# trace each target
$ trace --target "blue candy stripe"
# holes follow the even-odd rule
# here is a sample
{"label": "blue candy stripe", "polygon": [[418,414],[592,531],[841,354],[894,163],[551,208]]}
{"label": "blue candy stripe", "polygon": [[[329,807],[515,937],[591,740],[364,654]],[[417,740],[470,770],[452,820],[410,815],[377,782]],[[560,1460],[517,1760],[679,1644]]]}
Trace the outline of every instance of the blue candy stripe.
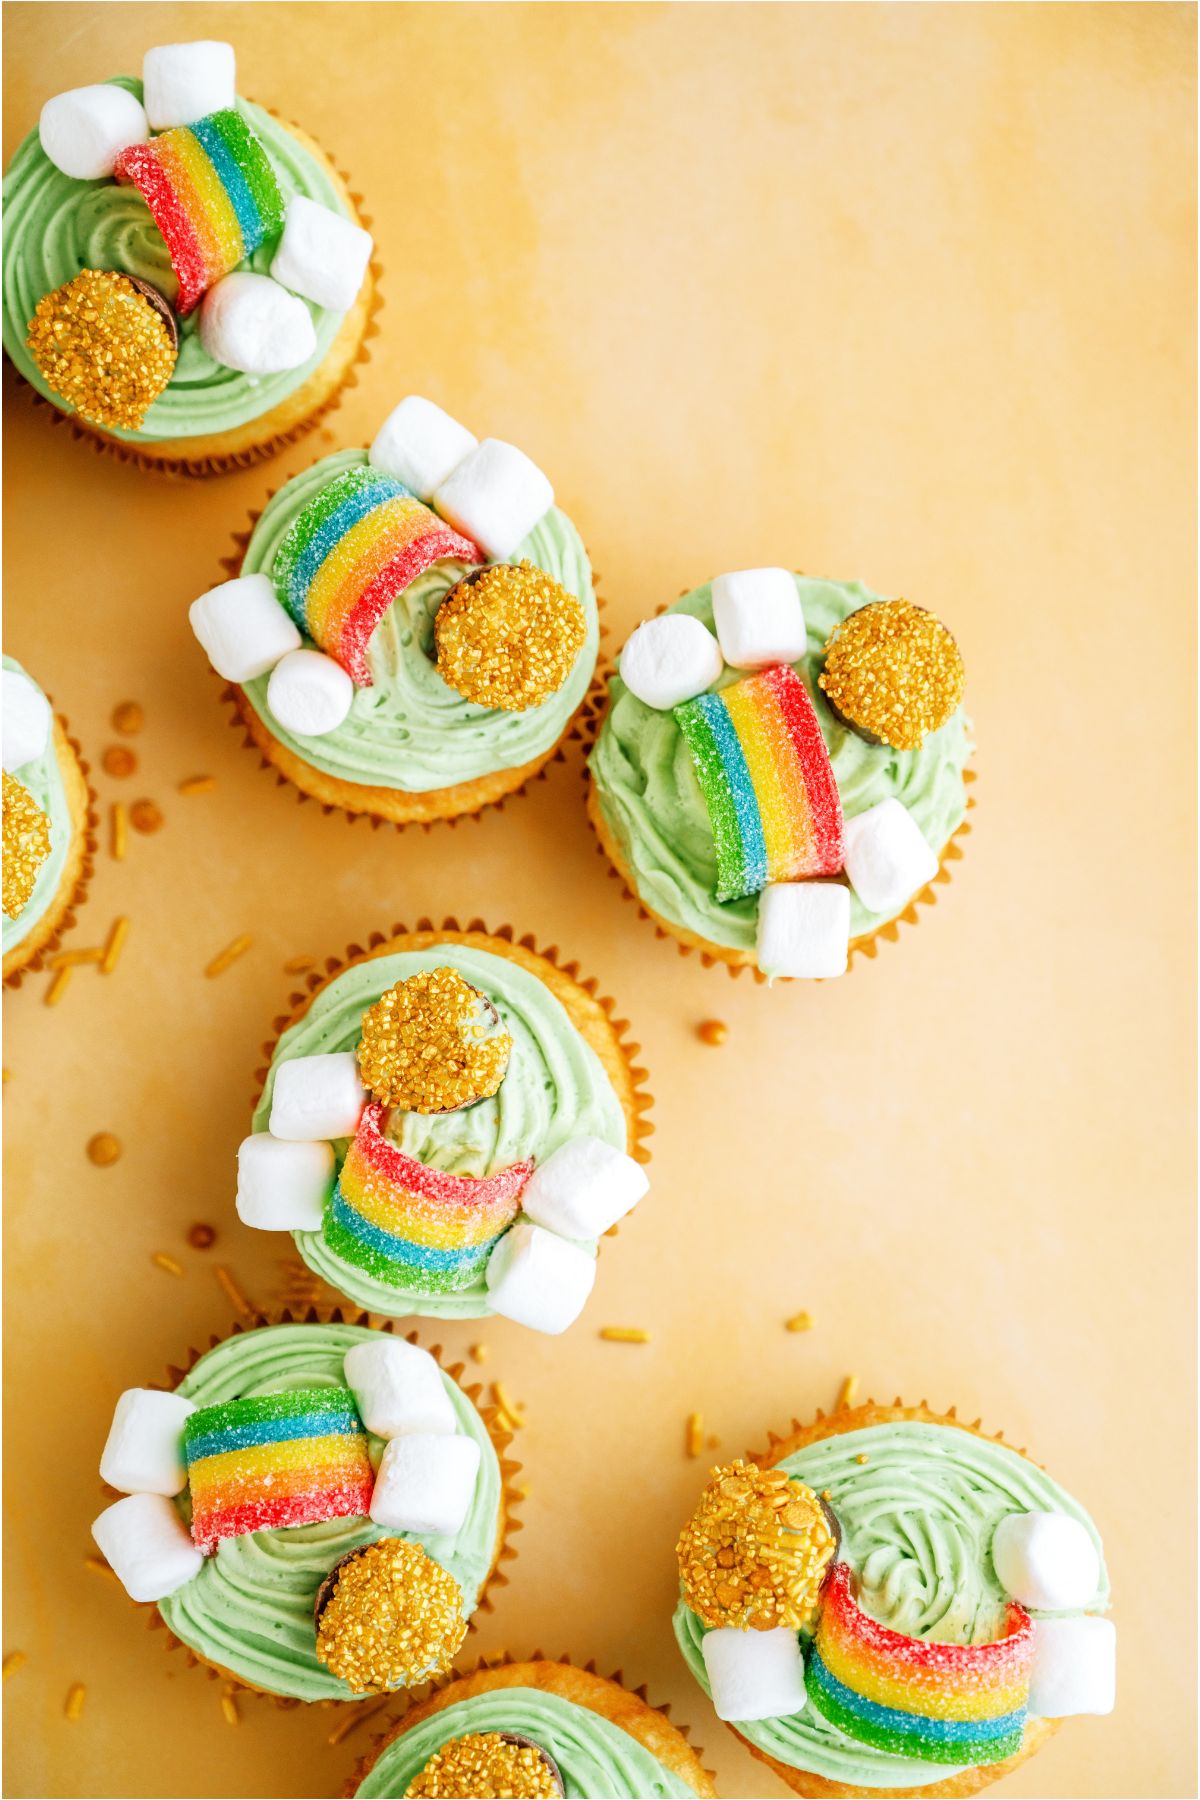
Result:
{"label": "blue candy stripe", "polygon": [[713,734],[728,780],[741,838],[745,864],[744,884],[746,892],[757,892],[767,883],[768,867],[765,840],[757,798],[740,740],[724,701],[719,694],[702,694],[696,702]]}
{"label": "blue candy stripe", "polygon": [[383,1256],[410,1266],[432,1270],[456,1270],[487,1255],[502,1233],[478,1245],[445,1250],[415,1245],[410,1241],[387,1232],[362,1216],[351,1206],[338,1186],[331,1199],[331,1213],[334,1221],[362,1242]]}
{"label": "blue candy stripe", "polygon": [[308,591],[321,565],[348,531],[370,513],[394,499],[411,496],[411,491],[402,483],[390,477],[381,475],[370,483],[356,488],[328,519],[321,525],[297,558],[288,585],[288,606],[295,621],[302,629],[306,628],[306,604]]}
{"label": "blue candy stripe", "polygon": [[188,1467],[210,1456],[276,1442],[341,1434],[352,1435],[362,1431],[362,1423],[355,1409],[349,1407],[343,1411],[299,1415],[276,1420],[265,1420],[221,1428],[194,1438],[184,1447]]}
{"label": "blue candy stripe", "polygon": [[242,236],[244,254],[247,246],[259,243],[265,233],[256,202],[243,174],[222,135],[209,118],[201,118],[188,127],[203,149],[226,193],[237,217]]}
{"label": "blue candy stripe", "polygon": [[810,1656],[806,1673],[807,1679],[829,1695],[839,1706],[879,1729],[900,1733],[938,1743],[958,1743],[985,1742],[1021,1732],[1025,1716],[1025,1707],[990,1719],[968,1720],[943,1720],[884,1706],[852,1690],[831,1673],[814,1648]]}

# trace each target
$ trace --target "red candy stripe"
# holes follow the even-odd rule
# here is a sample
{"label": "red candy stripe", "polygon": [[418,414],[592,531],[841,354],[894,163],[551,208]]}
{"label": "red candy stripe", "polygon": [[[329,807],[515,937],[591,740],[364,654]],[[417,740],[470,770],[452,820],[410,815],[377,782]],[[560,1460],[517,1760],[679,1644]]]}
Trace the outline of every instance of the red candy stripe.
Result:
{"label": "red candy stripe", "polygon": [[368,643],[376,627],[398,594],[435,562],[447,558],[474,564],[486,560],[476,545],[450,528],[440,523],[410,543],[375,576],[359,596],[342,627],[336,652],[337,658],[359,687],[373,685],[366,655]]}
{"label": "red candy stripe", "polygon": [[317,1523],[336,1518],[369,1515],[374,1483],[373,1477],[327,1490],[249,1501],[230,1508],[219,1507],[193,1524],[194,1541],[204,1554],[210,1554],[220,1540],[261,1530]]}
{"label": "red candy stripe", "polygon": [[432,1169],[409,1156],[382,1136],[381,1126],[384,1110],[383,1104],[374,1100],[364,1109],[356,1136],[359,1146],[373,1167],[404,1191],[447,1206],[474,1207],[510,1201],[522,1191],[533,1171],[533,1161],[517,1163],[488,1177],[480,1178],[457,1176]]}
{"label": "red candy stripe", "polygon": [[842,807],[836,780],[813,705],[801,679],[789,665],[776,665],[764,670],[761,678],[776,698],[784,722],[796,748],[813,822],[819,865],[812,874],[835,875],[844,867],[844,828]]}
{"label": "red candy stripe", "polygon": [[190,312],[203,296],[207,285],[207,264],[202,246],[163,168],[153,143],[130,146],[116,158],[115,171],[118,180],[134,185],[143,197],[166,244],[179,287],[176,311],[182,316]]}
{"label": "red candy stripe", "polygon": [[823,1601],[830,1626],[875,1655],[896,1665],[899,1670],[992,1681],[1006,1675],[1018,1680],[1029,1668],[1033,1651],[1033,1620],[1019,1604],[1011,1601],[1006,1611],[1004,1635],[989,1643],[958,1645],[906,1637],[872,1618],[860,1608],[853,1592],[851,1572],[847,1564],[837,1563],[831,1573]]}

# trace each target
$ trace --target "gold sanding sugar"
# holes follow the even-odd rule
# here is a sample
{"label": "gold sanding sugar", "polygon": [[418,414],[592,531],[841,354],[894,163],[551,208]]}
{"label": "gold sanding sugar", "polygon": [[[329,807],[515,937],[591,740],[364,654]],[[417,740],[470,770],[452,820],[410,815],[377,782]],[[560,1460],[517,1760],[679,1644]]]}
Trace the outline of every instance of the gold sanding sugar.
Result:
{"label": "gold sanding sugar", "polygon": [[4,914],[11,919],[17,919],[32,896],[39,872],[51,851],[50,818],[22,783],[5,771],[2,786],[2,837],[3,859],[1,906]]}
{"label": "gold sanding sugar", "polygon": [[445,1113],[495,1094],[503,1081],[513,1046],[508,1033],[489,1031],[490,1003],[453,968],[443,967],[400,980],[364,1013],[357,1057],[364,1086],[383,1104],[423,1114]]}
{"label": "gold sanding sugar", "polygon": [[934,614],[903,599],[871,602],[848,616],[835,630],[826,644],[826,662],[817,682],[838,712],[854,726],[899,750],[919,749],[926,736],[946,723],[963,699],[965,669],[955,640]]}
{"label": "gold sanding sugar", "polygon": [[405,1800],[499,1800],[499,1796],[517,1800],[549,1800],[563,1791],[548,1760],[536,1745],[497,1732],[471,1733],[446,1743],[432,1756],[407,1789]]}
{"label": "gold sanding sugar", "polygon": [[578,599],[547,574],[528,563],[490,566],[458,583],[442,604],[435,619],[437,667],[444,680],[467,700],[491,708],[520,712],[540,704],[564,685],[587,636],[585,615]]}
{"label": "gold sanding sugar", "polygon": [[50,387],[89,421],[105,428],[139,429],[151,405],[167,386],[175,367],[176,352],[168,325],[153,303],[120,273],[87,269],[40,300],[29,325],[26,343],[41,374]]}
{"label": "gold sanding sugar", "polygon": [[355,1554],[337,1571],[332,1593],[318,1616],[316,1649],[319,1660],[356,1693],[384,1692],[429,1678],[447,1670],[466,1633],[461,1591],[455,1578],[430,1558],[419,1544],[393,1538],[379,1540]]}
{"label": "gold sanding sugar", "polygon": [[836,1548],[834,1530],[813,1490],[777,1469],[764,1470],[740,1460],[715,1469],[698,1506],[679,1538],[677,1552],[684,1597],[688,1605],[708,1627],[802,1630],[815,1611],[824,1578]]}

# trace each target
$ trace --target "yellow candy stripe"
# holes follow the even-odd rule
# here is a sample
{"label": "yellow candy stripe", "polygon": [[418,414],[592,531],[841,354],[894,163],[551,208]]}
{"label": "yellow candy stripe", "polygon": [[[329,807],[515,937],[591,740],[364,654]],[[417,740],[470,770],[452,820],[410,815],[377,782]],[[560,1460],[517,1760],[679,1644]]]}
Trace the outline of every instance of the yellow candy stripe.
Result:
{"label": "yellow candy stripe", "polygon": [[339,642],[345,621],[367,587],[394,556],[416,537],[432,517],[421,502],[401,497],[384,502],[351,527],[331,550],[311,582],[306,601],[306,612],[312,636],[320,643]]}
{"label": "yellow candy stripe", "polygon": [[880,1705],[921,1716],[968,1721],[1000,1717],[1025,1706],[1028,1695],[1027,1681],[992,1686],[974,1676],[966,1685],[961,1674],[941,1674],[933,1670],[906,1670],[898,1676],[893,1665],[882,1660],[855,1638],[847,1642],[842,1635],[822,1632],[819,1648],[821,1658],[829,1672],[855,1692]]}
{"label": "yellow candy stripe", "polygon": [[227,1496],[239,1502],[246,1499],[245,1486],[270,1484],[270,1492],[281,1495],[294,1494],[325,1483],[341,1474],[355,1474],[362,1468],[363,1440],[359,1434],[342,1434],[306,1437],[238,1449],[202,1459],[189,1470],[189,1482],[194,1500],[209,1506]]}
{"label": "yellow candy stripe", "polygon": [[742,682],[723,690],[721,695],[741,745],[759,809],[771,880],[788,879],[799,865],[812,825],[795,754],[785,734],[778,712],[758,683]]}
{"label": "yellow candy stripe", "polygon": [[210,285],[232,266],[225,260],[221,237],[193,172],[194,156],[190,164],[182,149],[182,132],[172,132],[155,141],[154,147],[158,160],[180,210],[193,234],[203,257],[205,281]]}

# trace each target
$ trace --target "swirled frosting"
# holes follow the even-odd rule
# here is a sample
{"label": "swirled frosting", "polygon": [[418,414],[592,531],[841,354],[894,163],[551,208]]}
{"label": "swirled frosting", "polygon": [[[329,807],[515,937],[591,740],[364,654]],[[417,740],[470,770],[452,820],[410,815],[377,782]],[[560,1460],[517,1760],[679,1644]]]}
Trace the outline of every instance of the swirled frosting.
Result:
{"label": "swirled frosting", "polygon": [[[754,952],[757,931],[758,895],[718,904],[715,849],[708,814],[687,746],[671,712],[654,711],[636,698],[617,675],[610,680],[608,713],[589,762],[597,801],[646,906],[669,922],[726,948]],[[815,681],[823,665],[823,647],[835,626],[852,611],[881,596],[858,584],[796,577],[811,647],[804,661],[795,665],[813,700],[848,819],[889,797],[897,798],[908,808],[930,845],[939,853],[966,815],[963,771],[972,747],[967,720],[960,710],[918,750],[906,752],[869,744],[835,719]],[[669,610],[694,615],[712,630],[711,584],[693,590]],[[871,914],[851,891],[851,936],[861,935],[884,924],[896,914]],[[737,678],[737,671],[726,670],[721,686]]]}
{"label": "swirled frosting", "polygon": [[[362,1013],[396,982],[422,970],[449,965],[493,1001],[513,1042],[507,1073],[496,1096],[442,1116],[393,1113],[389,1133],[406,1153],[435,1168],[459,1175],[484,1176],[531,1156],[541,1160],[571,1137],[589,1133],[624,1149],[627,1129],[621,1104],[599,1061],[548,987],[514,961],[465,945],[447,943],[425,950],[375,957],[345,971],[316,996],[303,1018],[283,1033],[275,1050],[264,1093],[254,1114],[253,1130],[267,1130],[277,1066],[289,1058],[352,1049],[358,1042]],[[306,1263],[336,1289],[363,1307],[388,1316],[482,1317],[491,1312],[482,1276],[473,1286],[454,1294],[396,1290],[343,1260],[328,1248],[320,1232],[296,1232],[293,1239]],[[347,1145],[336,1144],[339,1167]]]}
{"label": "swirled frosting", "polygon": [[[267,676],[245,684],[244,692],[263,724],[279,742],[311,766],[341,780],[417,793],[450,786],[531,761],[554,746],[584,697],[595,665],[599,640],[599,623],[588,558],[573,524],[555,507],[515,551],[512,561],[526,559],[554,577],[580,600],[587,620],[585,642],[564,685],[540,705],[516,714],[471,704],[445,683],[436,668],[433,638],[434,618],[444,596],[466,571],[463,564],[442,560],[403,590],[373,634],[368,654],[374,685],[356,691],[348,718],[335,730],[318,738],[296,737],[279,724],[266,706]],[[243,564],[243,573],[270,573],[282,538],[301,510],[336,474],[368,462],[365,449],[332,454],[287,483],[270,501],[254,530]]]}
{"label": "swirled frosting", "polygon": [[[72,827],[69,804],[59,764],[52,730],[42,755],[14,772],[16,777],[49,816],[51,846],[49,855],[39,871],[30,899],[16,920],[3,915],[2,946],[4,955],[20,944],[46,912],[58,891],[69,851]],[[14,659],[3,656],[4,670],[26,673]]]}
{"label": "swirled frosting", "polygon": [[[913,1637],[956,1643],[990,1642],[1000,1630],[1007,1598],[992,1567],[990,1544],[997,1523],[1009,1513],[1041,1510],[1065,1513],[1085,1526],[1101,1557],[1100,1585],[1084,1612],[1105,1610],[1110,1591],[1099,1536],[1089,1515],[1043,1471],[1022,1455],[961,1428],[904,1420],[828,1437],[781,1461],[780,1467],[829,1498],[843,1533],[839,1554],[859,1576],[862,1608],[893,1629]],[[739,1724],[737,1731],[776,1760],[830,1780],[858,1786],[900,1790],[946,1779],[956,1772],[944,1764],[890,1755],[846,1737],[811,1704],[789,1717]],[[675,1616],[675,1633],[694,1677],[709,1691],[700,1645],[706,1628],[681,1601]]]}
{"label": "swirled frosting", "polygon": [[[340,1557],[384,1536],[416,1536],[384,1531],[364,1518],[344,1518],[311,1525],[263,1531],[223,1540],[193,1580],[157,1604],[169,1630],[198,1654],[264,1691],[308,1701],[350,1698],[347,1688],[316,1659],[313,1609],[319,1585]],[[203,1356],[176,1390],[201,1406],[292,1389],[343,1384],[342,1360],[350,1346],[375,1336],[369,1329],[339,1324],[276,1325],[232,1337]],[[498,1459],[482,1419],[455,1381],[443,1376],[460,1428],[480,1445],[481,1463],[474,1496],[462,1529],[453,1537],[426,1535],[415,1539],[460,1582],[465,1616],[472,1614],[496,1553],[502,1492]],[[373,1463],[377,1464],[383,1445],[372,1437],[369,1442]],[[186,1518],[186,1491],[177,1504]]]}
{"label": "swirled frosting", "polygon": [[[2,325],[4,349],[23,377],[59,410],[70,410],[47,384],[25,346],[27,327],[39,300],[86,268],[117,271],[149,281],[173,304],[178,288],[164,241],[138,191],[113,180],[77,181],[61,173],[43,153],[35,127],[19,146],[3,182],[4,219]],[[332,346],[344,316],[308,303],[318,340],[313,356],[301,367],[274,375],[252,377],[214,362],[201,347],[197,312],[179,321],[179,357],[169,386],[149,410],[139,431],[110,428],[106,435],[131,443],[207,436],[239,427],[269,412],[308,380]],[[298,193],[348,216],[347,206],[326,169],[268,112],[240,98],[236,105],[265,146],[285,202]],[[238,266],[267,274],[277,245],[273,238]],[[141,81],[121,77],[115,83],[142,98]]]}

